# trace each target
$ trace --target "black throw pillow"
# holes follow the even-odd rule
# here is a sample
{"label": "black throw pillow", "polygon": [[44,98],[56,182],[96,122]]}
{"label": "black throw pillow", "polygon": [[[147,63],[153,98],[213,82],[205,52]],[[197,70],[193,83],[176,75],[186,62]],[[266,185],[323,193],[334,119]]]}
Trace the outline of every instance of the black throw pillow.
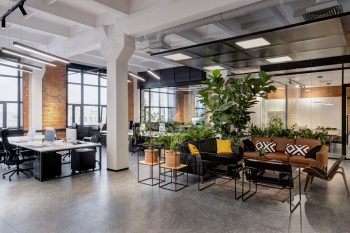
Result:
{"label": "black throw pillow", "polygon": [[322,145],[319,145],[315,146],[310,149],[309,150],[305,156],[305,158],[311,158],[316,159],[316,153],[320,151],[322,149]]}
{"label": "black throw pillow", "polygon": [[244,140],[243,141],[244,146],[249,152],[253,152],[257,150],[256,149],[254,144],[250,139],[246,139]]}

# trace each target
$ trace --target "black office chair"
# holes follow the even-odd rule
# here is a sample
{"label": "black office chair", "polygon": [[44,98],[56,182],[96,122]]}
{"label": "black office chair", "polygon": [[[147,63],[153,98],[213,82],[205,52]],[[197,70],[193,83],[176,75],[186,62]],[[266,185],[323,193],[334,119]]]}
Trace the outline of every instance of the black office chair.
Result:
{"label": "black office chair", "polygon": [[24,169],[20,168],[20,165],[26,162],[33,161],[34,159],[31,151],[21,151],[17,148],[14,147],[9,143],[8,138],[9,131],[7,130],[3,130],[1,131],[2,143],[3,147],[6,154],[5,156],[4,163],[9,166],[12,166],[14,165],[17,166],[13,169],[3,174],[3,176],[4,180],[6,175],[10,174],[9,179],[11,182],[11,178],[16,172],[19,176],[19,172],[25,174],[29,179],[30,175],[26,172],[32,173],[31,169]]}

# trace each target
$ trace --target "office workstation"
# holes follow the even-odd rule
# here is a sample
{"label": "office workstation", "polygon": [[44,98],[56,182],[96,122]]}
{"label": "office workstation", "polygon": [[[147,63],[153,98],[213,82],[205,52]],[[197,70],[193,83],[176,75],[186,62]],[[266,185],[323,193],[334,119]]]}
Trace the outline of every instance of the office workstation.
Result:
{"label": "office workstation", "polygon": [[79,232],[108,233],[219,232],[305,232],[309,233],[349,232],[350,200],[349,182],[350,160],[350,0],[79,0],[0,0],[0,233],[56,233]]}

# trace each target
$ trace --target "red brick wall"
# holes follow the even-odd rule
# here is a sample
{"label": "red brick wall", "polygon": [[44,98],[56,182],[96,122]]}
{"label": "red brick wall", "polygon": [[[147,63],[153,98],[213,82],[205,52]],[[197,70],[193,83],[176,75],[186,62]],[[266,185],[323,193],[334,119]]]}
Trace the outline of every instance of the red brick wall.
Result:
{"label": "red brick wall", "polygon": [[[43,129],[48,126],[56,128],[65,128],[67,119],[66,107],[67,101],[67,87],[66,66],[61,63],[56,63],[57,67],[46,66],[46,71],[43,78],[43,87],[42,94],[43,98],[42,103],[42,125]],[[29,129],[29,75],[24,73],[23,78],[23,123],[24,129]],[[128,83],[128,116],[129,120],[134,120],[134,106],[133,83]]]}
{"label": "red brick wall", "polygon": [[22,85],[23,107],[23,126],[24,130],[28,130],[29,128],[29,74],[27,73],[23,73]]}
{"label": "red brick wall", "polygon": [[62,128],[66,128],[67,115],[66,111],[67,97],[67,87],[66,66],[65,64],[57,62],[56,67],[46,66],[46,71],[43,78],[42,89],[42,94],[43,98],[42,103],[42,126],[44,130],[47,127]]}

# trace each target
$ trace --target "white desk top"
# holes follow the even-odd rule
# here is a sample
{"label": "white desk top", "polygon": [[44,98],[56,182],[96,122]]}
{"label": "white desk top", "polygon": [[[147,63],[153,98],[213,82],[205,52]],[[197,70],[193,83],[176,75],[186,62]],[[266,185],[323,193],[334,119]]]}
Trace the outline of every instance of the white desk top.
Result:
{"label": "white desk top", "polygon": [[[18,136],[8,137],[8,139],[10,143],[15,142],[26,142],[35,141],[39,141],[44,139],[44,135],[36,135],[32,138],[25,136]],[[2,140],[0,136],[0,138],[0,143]]]}
{"label": "white desk top", "polygon": [[31,150],[42,153],[43,152],[51,152],[69,150],[82,148],[95,147],[100,147],[101,145],[102,144],[98,143],[85,142],[81,144],[77,144],[67,143],[60,140],[56,140],[52,145],[46,143],[42,143],[41,140],[36,140],[24,142],[16,142],[11,140],[10,143],[16,146]]}

